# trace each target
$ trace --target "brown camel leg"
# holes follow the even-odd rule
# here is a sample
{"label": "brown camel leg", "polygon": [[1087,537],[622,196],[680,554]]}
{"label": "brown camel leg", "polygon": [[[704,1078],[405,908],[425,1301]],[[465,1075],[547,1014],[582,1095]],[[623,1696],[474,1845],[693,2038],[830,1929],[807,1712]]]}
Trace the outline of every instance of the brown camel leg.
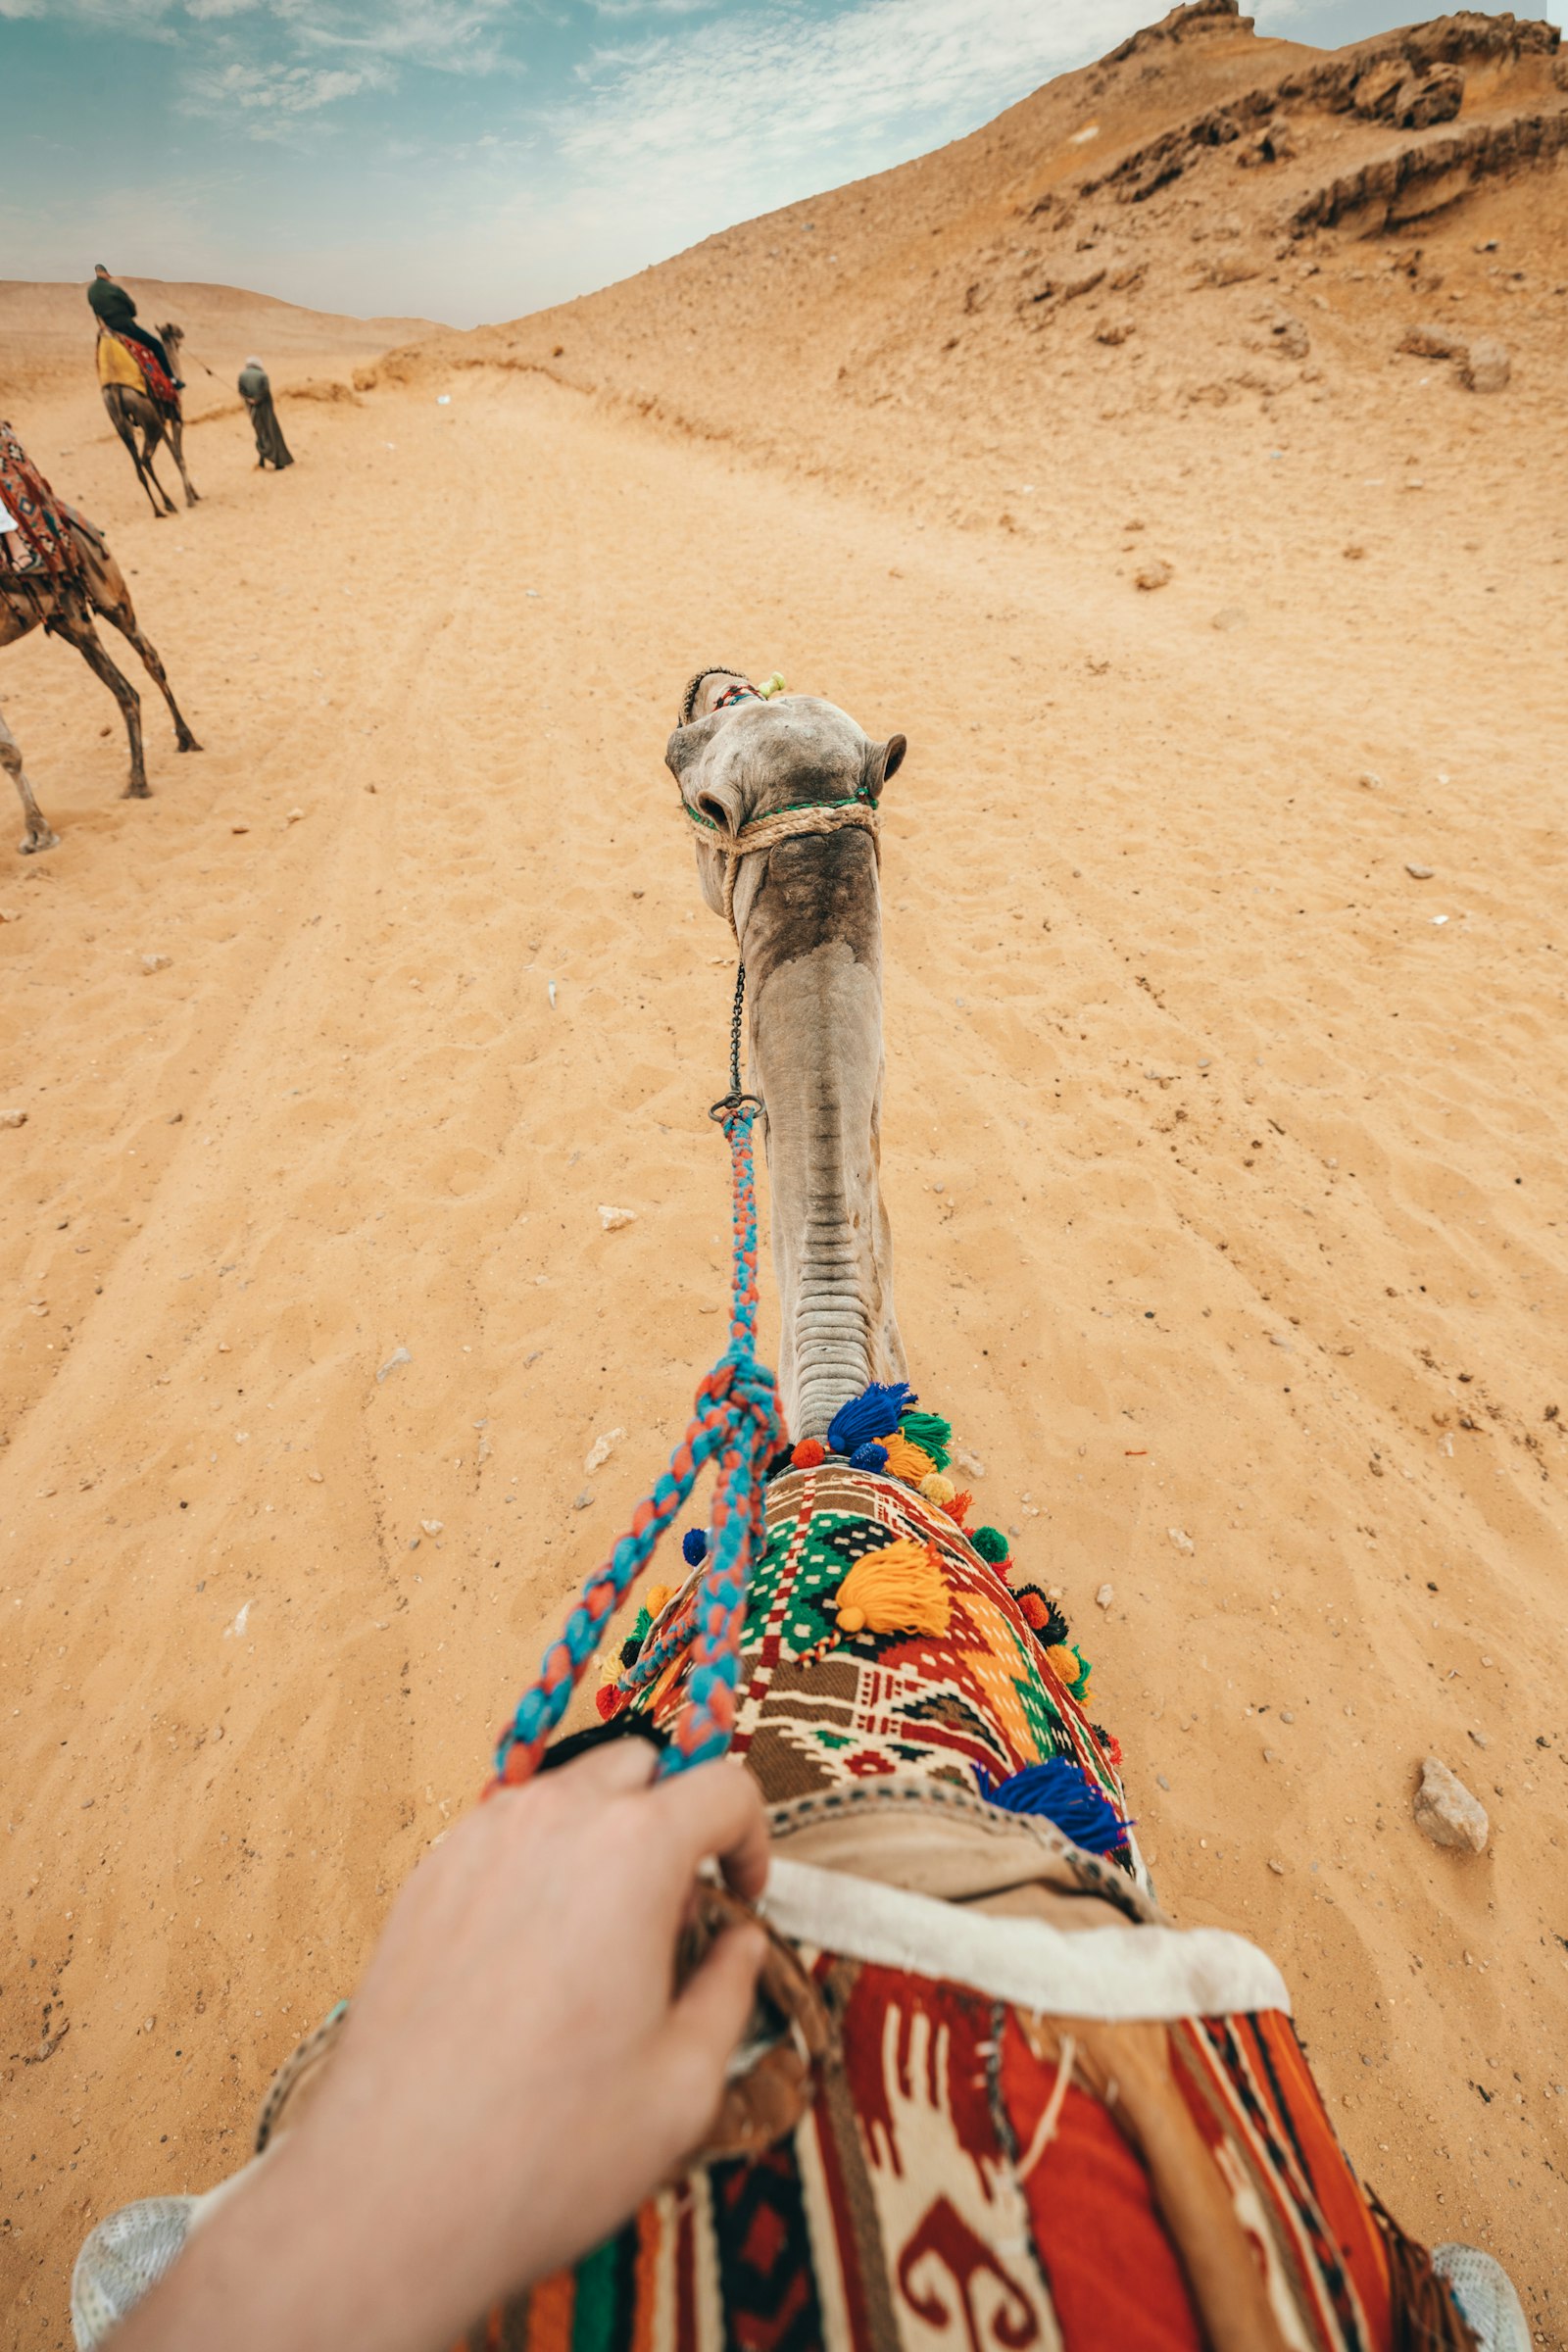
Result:
{"label": "brown camel leg", "polygon": [[4,728],[0,724],[0,764],[12,777],[21,799],[26,829],[19,848],[24,856],[45,851],[58,845],[58,837],[49,826],[37,804],[24,766],[20,751]]}
{"label": "brown camel leg", "polygon": [[50,624],[52,632],[65,636],[118,700],[126,724],[130,756],[130,777],[125,797],[150,797],[144,764],[139,694],[112,662],[89,618],[84,614],[61,614]]}
{"label": "brown camel leg", "polygon": [[178,708],[160,658],[151,642],[141,631],[132,612],[122,604],[99,604],[97,610],[132,646],[164,697],[174,724],[177,750],[182,753],[202,749]]}
{"label": "brown camel leg", "polygon": [[[195,490],[185,467],[182,451],[182,425],[178,419],[172,419],[167,429],[169,444],[183,485],[188,509],[199,502],[199,495]],[[182,744],[180,748],[200,748]]]}
{"label": "brown camel leg", "polygon": [[149,474],[150,468],[137,449],[134,423],[117,404],[110,412],[117,431],[132,460],[137,478],[147,495],[156,520],[164,518]]}

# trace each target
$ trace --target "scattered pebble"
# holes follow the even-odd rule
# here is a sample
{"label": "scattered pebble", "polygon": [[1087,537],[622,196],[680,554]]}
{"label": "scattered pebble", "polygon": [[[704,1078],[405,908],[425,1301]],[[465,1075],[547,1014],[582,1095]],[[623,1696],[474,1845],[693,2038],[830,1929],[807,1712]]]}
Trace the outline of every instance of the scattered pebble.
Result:
{"label": "scattered pebble", "polygon": [[1195,1546],[1192,1539],[1180,1527],[1170,1527],[1167,1532],[1169,1539],[1178,1550],[1186,1554],[1194,1554]]}
{"label": "scattered pebble", "polygon": [[376,1376],[377,1384],[383,1383],[390,1373],[402,1365],[412,1362],[412,1355],[406,1347],[400,1345],[377,1370]]}
{"label": "scattered pebble", "polygon": [[1467,1733],[1470,1740],[1479,1749],[1485,1749],[1489,1744],[1488,1735],[1481,1731],[1472,1729]]}
{"label": "scattered pebble", "polygon": [[167,1115],[166,1123],[172,1125],[183,1123],[183,1111],[176,1109]]}
{"label": "scattered pebble", "polygon": [[1136,575],[1136,587],[1142,591],[1151,592],[1164,587],[1174,576],[1173,566],[1165,560],[1157,560],[1143,567]]}
{"label": "scattered pebble", "polygon": [[20,921],[23,917],[24,909],[6,908],[0,908],[0,924]]}
{"label": "scattered pebble", "polygon": [[291,826],[296,823],[303,820],[306,811],[296,807],[287,813],[286,823]]}
{"label": "scattered pebble", "polygon": [[307,1475],[311,1482],[318,1484],[323,1483],[323,1474],[318,1469],[313,1468],[308,1470]]}
{"label": "scattered pebble", "polygon": [[1285,1875],[1285,1867],[1281,1861],[1271,1857],[1268,1861],[1268,1869],[1275,1875],[1281,1876]]}
{"label": "scattered pebble", "polygon": [[1112,1585],[1107,1582],[1101,1586],[1096,1594],[1096,1604],[1103,1610],[1108,1610],[1112,1604],[1114,1596]]}
{"label": "scattered pebble", "polygon": [[1363,771],[1357,778],[1358,783],[1362,788],[1371,789],[1382,789],[1382,778],[1373,771]]}
{"label": "scattered pebble", "polygon": [[250,828],[248,823],[242,822],[236,822],[231,824],[230,830],[232,835],[243,835],[248,834]]}
{"label": "scattered pebble", "polygon": [[1215,631],[1228,632],[1245,624],[1247,617],[1245,610],[1237,606],[1232,606],[1223,609],[1212,616],[1210,624]]}
{"label": "scattered pebble", "polygon": [[986,1474],[985,1465],[979,1457],[967,1448],[959,1446],[953,1449],[951,1458],[954,1465],[967,1477],[982,1480]]}
{"label": "scattered pebble", "polygon": [[443,1531],[444,1523],[437,1519],[421,1520],[420,1524],[423,1533],[432,1538],[438,1537]]}
{"label": "scattered pebble", "polygon": [[617,1427],[603,1434],[596,1440],[585,1460],[585,1471],[590,1475],[601,1469],[610,1458],[615,1447],[625,1438],[624,1428]]}
{"label": "scattered pebble", "polygon": [[594,1498],[590,1490],[585,1489],[575,1497],[572,1508],[579,1511],[584,1510],[592,1506]]}
{"label": "scattered pebble", "polygon": [[1435,869],[1429,865],[1411,861],[1405,861],[1405,872],[1412,878],[1423,881],[1434,877]]}
{"label": "scattered pebble", "polygon": [[25,1110],[18,1108],[0,1109],[0,1128],[19,1129],[26,1124],[28,1115]]}
{"label": "scattered pebble", "polygon": [[1445,1848],[1484,1852],[1490,1833],[1486,1809],[1449,1768],[1433,1756],[1426,1757],[1422,1769],[1422,1779],[1413,1803],[1414,1819],[1431,1841]]}
{"label": "scattered pebble", "polygon": [[1156,1773],[1154,1777],[1156,1784],[1162,1790],[1169,1791],[1170,1784],[1167,1778],[1161,1773]]}
{"label": "scattered pebble", "polygon": [[151,974],[170,967],[172,959],[167,953],[144,953],[139,959],[144,972]]}
{"label": "scattered pebble", "polygon": [[1281,1722],[1288,1725],[1294,1724],[1296,1718],[1293,1710],[1282,1710],[1280,1717]]}
{"label": "scattered pebble", "polygon": [[626,1208],[600,1203],[598,1211],[603,1229],[607,1232],[619,1230],[636,1221],[636,1212]]}

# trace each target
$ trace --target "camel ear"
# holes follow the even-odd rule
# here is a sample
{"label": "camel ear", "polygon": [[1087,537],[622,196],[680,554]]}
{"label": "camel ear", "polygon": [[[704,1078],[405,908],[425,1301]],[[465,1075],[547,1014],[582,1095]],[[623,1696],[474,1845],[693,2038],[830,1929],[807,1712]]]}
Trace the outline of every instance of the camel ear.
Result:
{"label": "camel ear", "polygon": [[885,782],[899,769],[906,750],[906,738],[901,734],[896,734],[883,743],[869,747],[864,765],[863,778],[866,791],[873,802],[878,801]]}
{"label": "camel ear", "polygon": [[687,773],[700,760],[712,739],[713,727],[710,717],[691,724],[677,727],[668,738],[665,755],[666,764],[678,782],[684,786]]}

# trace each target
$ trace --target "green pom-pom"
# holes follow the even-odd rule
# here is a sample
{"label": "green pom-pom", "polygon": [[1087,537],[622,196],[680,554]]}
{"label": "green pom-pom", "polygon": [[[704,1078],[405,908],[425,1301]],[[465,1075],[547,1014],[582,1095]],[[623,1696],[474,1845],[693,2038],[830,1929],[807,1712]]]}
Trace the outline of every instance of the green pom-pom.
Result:
{"label": "green pom-pom", "polygon": [[640,1609],[632,1629],[629,1639],[640,1646],[651,1630],[653,1621],[652,1614],[645,1605]]}
{"label": "green pom-pom", "polygon": [[938,1415],[908,1408],[900,1417],[900,1430],[908,1442],[918,1446],[931,1457],[939,1471],[946,1471],[951,1461],[952,1425],[948,1420]]}
{"label": "green pom-pom", "polygon": [[970,1539],[974,1548],[987,1563],[999,1566],[1007,1560],[1010,1551],[1007,1538],[997,1527],[986,1525],[975,1530]]}

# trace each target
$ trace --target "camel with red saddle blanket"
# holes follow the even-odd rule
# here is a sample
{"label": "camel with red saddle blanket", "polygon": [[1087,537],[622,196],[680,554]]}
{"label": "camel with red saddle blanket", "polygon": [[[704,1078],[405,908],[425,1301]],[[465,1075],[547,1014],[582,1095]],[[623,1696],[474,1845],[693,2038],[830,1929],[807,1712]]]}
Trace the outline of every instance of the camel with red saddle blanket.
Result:
{"label": "camel with red saddle blanket", "polygon": [[[156,518],[178,512],[156,474],[153,458],[160,445],[167,441],[183,484],[187,508],[196,505],[199,496],[185,467],[182,449],[183,418],[178,390],[149,350],[130,333],[101,325],[97,345],[97,371],[103,399],[114,428],[129,453]],[[177,368],[184,330],[172,321],[158,327],[160,339]]]}
{"label": "camel with red saddle blanket", "polygon": [[[85,517],[58,499],[26,455],[10,425],[0,420],[0,647],[17,642],[39,628],[72,644],[120,704],[131,753],[126,797],[150,797],[143,751],[139,694],[111,659],[94,625],[94,613],[107,620],[133,646],[168,705],[180,753],[201,748],[179,710],[156,648],[140,627],[126,582],[102,534]],[[24,856],[55,847],[57,839],[39,810],[17,755],[0,759],[22,797],[26,829],[19,848]]]}

